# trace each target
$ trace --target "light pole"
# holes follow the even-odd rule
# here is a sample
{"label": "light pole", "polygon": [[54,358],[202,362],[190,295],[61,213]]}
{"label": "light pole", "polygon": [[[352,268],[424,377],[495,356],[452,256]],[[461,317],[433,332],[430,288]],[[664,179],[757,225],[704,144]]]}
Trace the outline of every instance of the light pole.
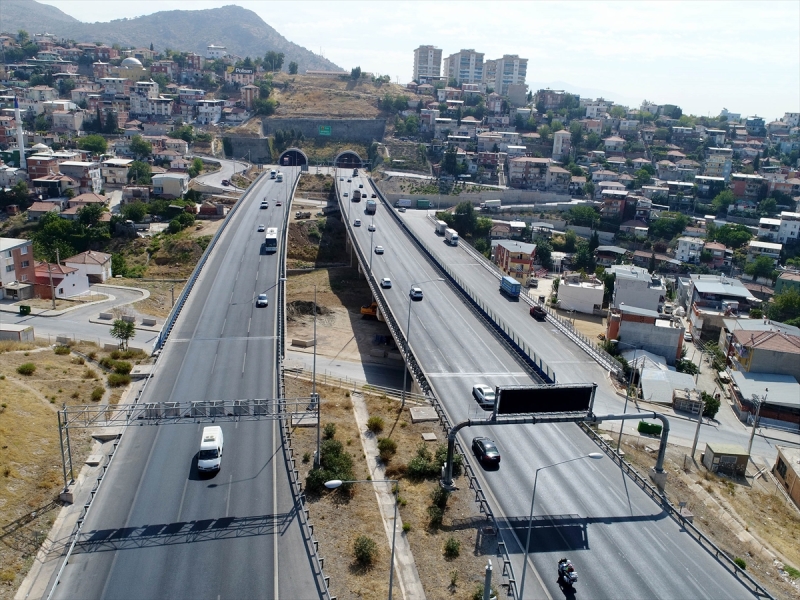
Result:
{"label": "light pole", "polygon": [[754,393],[752,399],[756,406],[756,413],[754,417],[753,424],[749,441],[748,450],[748,454],[750,454],[752,447],[754,439],[755,432],[757,425],[762,404],[766,402],[768,390],[768,388],[765,388],[765,393],[762,398],[758,398]]}
{"label": "light pole", "polygon": [[[629,401],[629,390],[636,367],[636,362],[637,358],[634,352],[633,367],[626,386],[625,402],[624,407],[623,414],[626,414],[628,401]],[[621,449],[621,440],[623,432],[624,420],[620,422],[620,429],[618,441],[618,453]],[[627,344],[618,340],[610,340],[611,343],[617,345],[627,345],[634,349],[634,351],[640,348]]]}
{"label": "light pole", "polygon": [[374,252],[373,247],[374,230],[372,231],[371,232],[371,237],[370,244],[371,242],[370,256],[369,269],[371,273],[372,271],[372,260]]}
{"label": "light pole", "polygon": [[393,576],[394,566],[395,544],[397,525],[398,498],[399,488],[399,480],[331,480],[325,482],[324,486],[330,489],[335,489],[339,487],[343,484],[354,483],[362,483],[377,484],[384,483],[393,484],[392,488],[394,493],[395,500],[394,505],[394,515],[392,531],[392,545],[390,563],[390,569],[389,584],[388,599],[392,600],[393,594]]}
{"label": "light pole", "polygon": [[524,594],[525,579],[527,567],[531,532],[537,480],[540,471],[549,468],[587,458],[598,460],[603,457],[602,453],[596,452],[588,454],[541,467],[537,468],[535,474],[531,503],[529,522],[527,533],[522,574],[519,595],[520,600],[524,599],[523,592]]}
{"label": "light pole", "polygon": [[411,351],[410,342],[410,327],[411,307],[413,303],[411,295],[414,287],[426,283],[436,281],[443,281],[443,278],[434,278],[428,280],[412,283],[409,290],[409,303],[406,333],[406,363],[404,371],[403,385],[401,395],[401,409],[404,408],[405,402],[408,367],[408,360]]}

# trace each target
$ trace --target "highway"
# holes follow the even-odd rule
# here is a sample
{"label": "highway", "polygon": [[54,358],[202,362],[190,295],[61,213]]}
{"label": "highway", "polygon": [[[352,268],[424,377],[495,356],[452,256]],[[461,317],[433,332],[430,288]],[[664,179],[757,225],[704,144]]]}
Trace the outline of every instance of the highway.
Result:
{"label": "highway", "polygon": [[[195,463],[203,424],[186,424],[134,427],[128,429],[85,523],[79,542],[56,590],[55,598],[312,598],[321,596],[301,532],[289,483],[278,422],[264,421],[221,422],[225,443],[219,474],[200,476]],[[275,304],[279,254],[263,254],[263,234],[255,230],[259,223],[280,228],[290,207],[275,208],[275,199],[285,200],[296,170],[287,168],[284,184],[262,179],[249,192],[222,233],[165,346],[141,402],[275,398]],[[271,305],[267,308],[255,308],[255,297],[267,292]],[[259,201],[266,196],[271,208],[259,210]]]}
{"label": "highway", "polygon": [[[538,478],[534,514],[538,516],[533,534],[525,597],[562,598],[555,576],[557,560],[567,554],[581,574],[576,593],[592,598],[741,598],[750,594],[726,569],[692,539],[608,458],[599,461],[580,460],[542,470]],[[390,277],[394,286],[382,291],[399,326],[408,334],[406,325],[410,309],[410,346],[453,424],[484,414],[471,397],[472,384],[484,382],[492,386],[533,383],[532,379],[506,348],[474,314],[446,281],[428,281],[441,276],[413,244],[390,214],[394,209],[380,202],[375,216],[365,215],[365,202],[351,203],[352,191],[360,184],[372,191],[365,176],[347,183],[348,173],[340,170],[340,192],[349,192],[343,205],[350,224],[361,218],[362,226],[352,228],[356,242],[370,260],[375,278]],[[499,470],[475,469],[501,526],[512,528],[517,536],[506,536],[518,584],[522,573],[522,542],[525,538],[536,469],[583,456],[598,449],[576,424],[467,427],[459,436],[464,448],[469,448],[472,436],[485,435],[496,440],[503,458]],[[559,382],[604,381],[605,373],[566,340],[547,337],[534,344],[544,331],[534,331],[527,342],[548,349],[544,359],[557,371]],[[424,292],[424,300],[410,303],[409,288],[416,283]],[[596,407],[598,413],[612,404],[603,396]],[[436,238],[443,252],[459,252]],[[384,246],[385,254],[373,254],[376,245]],[[493,293],[503,303],[495,282]],[[411,211],[398,215],[409,220]],[[371,222],[376,231],[367,230]]]}

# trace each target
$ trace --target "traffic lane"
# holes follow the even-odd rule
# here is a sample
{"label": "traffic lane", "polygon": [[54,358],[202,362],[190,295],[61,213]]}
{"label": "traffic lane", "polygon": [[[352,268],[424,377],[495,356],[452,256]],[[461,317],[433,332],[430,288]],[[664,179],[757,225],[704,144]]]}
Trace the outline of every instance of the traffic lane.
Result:
{"label": "traffic lane", "polygon": [[[569,554],[581,576],[579,583],[597,597],[737,597],[744,591],[735,580],[670,518],[608,458],[599,461],[586,459],[560,465],[539,473],[534,514],[538,518],[532,534],[531,553],[538,572],[549,573],[562,556]],[[502,484],[501,478],[527,482],[493,499],[516,524],[515,532],[520,543],[524,545],[533,484],[531,475],[539,467],[556,464],[568,457],[583,456],[598,449],[574,424],[507,426],[502,437],[491,427],[475,427],[476,432],[496,439],[503,458],[499,471],[482,471],[481,476],[492,484],[489,489],[498,489]],[[554,580],[544,577],[551,593],[559,592]],[[723,594],[714,592],[720,579],[725,587]],[[591,550],[591,558],[581,556],[585,550]]]}

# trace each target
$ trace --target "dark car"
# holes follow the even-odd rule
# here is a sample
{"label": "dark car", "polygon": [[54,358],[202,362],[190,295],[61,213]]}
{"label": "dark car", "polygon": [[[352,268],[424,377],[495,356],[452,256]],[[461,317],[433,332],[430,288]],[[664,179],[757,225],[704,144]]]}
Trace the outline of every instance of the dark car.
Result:
{"label": "dark car", "polygon": [[484,464],[499,465],[500,459],[501,459],[499,451],[496,446],[495,442],[485,437],[475,437],[472,442],[472,450],[481,463]]}
{"label": "dark car", "polygon": [[547,312],[541,307],[537,305],[532,305],[529,311],[530,315],[537,320],[542,321],[546,319]]}
{"label": "dark car", "polygon": [[228,187],[226,186],[230,186],[230,181],[226,179],[221,181],[222,185]]}

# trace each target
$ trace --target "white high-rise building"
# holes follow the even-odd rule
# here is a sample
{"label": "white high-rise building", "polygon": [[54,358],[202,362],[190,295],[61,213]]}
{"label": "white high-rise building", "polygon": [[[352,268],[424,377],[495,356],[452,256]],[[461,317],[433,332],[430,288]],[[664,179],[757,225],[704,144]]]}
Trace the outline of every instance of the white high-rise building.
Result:
{"label": "white high-rise building", "polygon": [[451,55],[444,59],[443,75],[455,80],[458,85],[465,83],[471,83],[484,84],[484,53],[477,52],[473,49],[463,49],[459,52]]}
{"label": "white high-rise building", "polygon": [[418,81],[423,78],[434,77],[441,77],[442,50],[430,45],[423,45],[414,50],[413,80]]}
{"label": "white high-rise building", "polygon": [[487,86],[492,86],[497,93],[503,95],[508,95],[509,85],[524,85],[526,80],[527,68],[528,59],[521,58],[517,55],[505,55],[497,60],[486,61],[485,66],[485,75],[484,80]]}

